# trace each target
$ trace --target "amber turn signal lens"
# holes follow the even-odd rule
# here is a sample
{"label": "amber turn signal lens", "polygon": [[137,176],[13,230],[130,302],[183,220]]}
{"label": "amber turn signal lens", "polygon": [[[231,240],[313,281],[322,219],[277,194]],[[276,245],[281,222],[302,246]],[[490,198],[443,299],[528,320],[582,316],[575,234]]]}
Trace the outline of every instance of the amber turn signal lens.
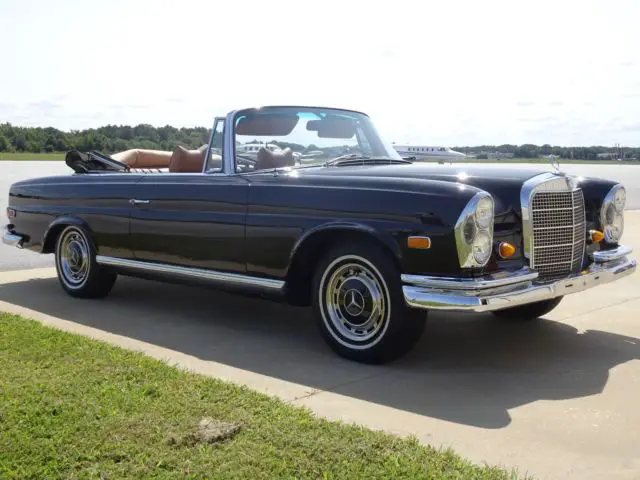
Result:
{"label": "amber turn signal lens", "polygon": [[604,233],[597,230],[591,230],[589,231],[591,240],[593,243],[597,243],[601,242],[604,238]]}
{"label": "amber turn signal lens", "polygon": [[414,249],[429,249],[431,246],[431,241],[429,237],[417,236],[408,237],[407,243],[409,248]]}
{"label": "amber turn signal lens", "polygon": [[516,248],[512,245],[506,242],[501,242],[499,245],[499,254],[501,258],[508,258],[512,256],[513,256],[516,251]]}

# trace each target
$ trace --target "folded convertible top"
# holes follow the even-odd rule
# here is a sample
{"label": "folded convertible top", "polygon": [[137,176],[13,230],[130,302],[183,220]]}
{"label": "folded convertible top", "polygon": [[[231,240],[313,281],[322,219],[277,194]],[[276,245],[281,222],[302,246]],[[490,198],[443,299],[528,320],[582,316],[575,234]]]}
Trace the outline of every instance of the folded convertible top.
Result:
{"label": "folded convertible top", "polygon": [[77,150],[70,150],[65,157],[65,163],[77,173],[84,173],[104,171],[127,172],[130,168],[125,164],[109,157],[97,151],[81,152]]}

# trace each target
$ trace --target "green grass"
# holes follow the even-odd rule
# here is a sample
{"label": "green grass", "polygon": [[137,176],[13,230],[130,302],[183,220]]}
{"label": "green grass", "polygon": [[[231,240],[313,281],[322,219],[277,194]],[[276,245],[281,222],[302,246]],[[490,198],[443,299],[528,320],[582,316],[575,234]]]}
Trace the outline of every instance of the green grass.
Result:
{"label": "green grass", "polygon": [[5,160],[14,161],[37,160],[41,161],[44,160],[64,160],[66,154],[65,152],[39,153],[26,153],[22,152],[18,153],[0,152],[0,161]]}
{"label": "green grass", "polygon": [[[515,473],[491,467],[473,465],[449,450],[438,450],[423,446],[416,439],[405,439],[355,426],[315,418],[309,411],[235,385],[175,368],[149,357],[45,326],[37,322],[0,312],[0,479],[98,478],[103,479],[136,478],[346,478],[495,479],[516,478]],[[192,433],[203,416],[240,426],[239,430],[230,438],[212,443],[197,441]]]}

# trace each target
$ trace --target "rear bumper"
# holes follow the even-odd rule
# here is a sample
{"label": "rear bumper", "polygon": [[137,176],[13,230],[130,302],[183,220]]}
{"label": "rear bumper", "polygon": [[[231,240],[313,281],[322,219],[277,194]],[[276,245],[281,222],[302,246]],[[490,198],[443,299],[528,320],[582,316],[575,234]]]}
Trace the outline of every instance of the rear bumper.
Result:
{"label": "rear bumper", "polygon": [[627,256],[633,251],[629,246],[620,246],[614,250],[593,253],[591,257],[595,262],[578,274],[552,281],[537,281],[538,273],[528,268],[471,279],[408,275],[402,275],[403,291],[406,303],[412,307],[426,309],[483,312],[497,310],[554,298],[575,293],[604,284],[612,282],[631,274],[636,270],[636,260]]}
{"label": "rear bumper", "polygon": [[6,225],[3,230],[2,242],[7,245],[14,246],[18,248],[22,248],[25,240],[25,236],[15,233],[12,229],[14,225]]}

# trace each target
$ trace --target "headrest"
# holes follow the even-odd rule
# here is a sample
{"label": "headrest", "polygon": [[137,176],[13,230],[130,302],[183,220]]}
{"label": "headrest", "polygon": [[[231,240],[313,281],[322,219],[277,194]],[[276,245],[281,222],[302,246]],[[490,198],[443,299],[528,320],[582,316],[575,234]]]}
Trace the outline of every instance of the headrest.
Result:
{"label": "headrest", "polygon": [[168,166],[170,173],[198,173],[202,172],[205,158],[205,153],[207,146],[205,145],[195,150],[188,150],[181,146],[177,146],[170,158]]}
{"label": "headrest", "polygon": [[262,146],[258,151],[257,158],[256,169],[269,169],[295,165],[295,160],[291,148],[286,148],[280,151],[271,151]]}

